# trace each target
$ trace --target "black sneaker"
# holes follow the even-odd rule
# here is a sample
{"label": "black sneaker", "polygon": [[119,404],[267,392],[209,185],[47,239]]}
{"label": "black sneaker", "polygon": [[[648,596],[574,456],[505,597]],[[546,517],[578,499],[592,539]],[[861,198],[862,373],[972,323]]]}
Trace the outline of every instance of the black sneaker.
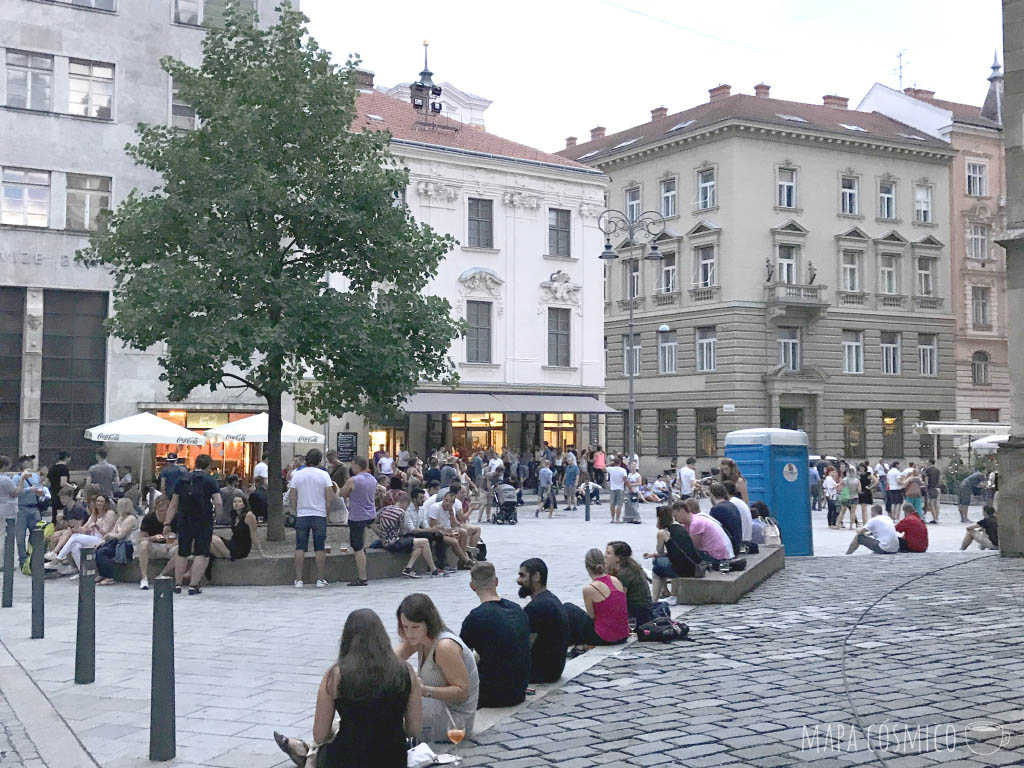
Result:
{"label": "black sneaker", "polygon": [[368,581],[364,579],[358,579],[358,578],[354,580],[347,583],[347,586],[352,586],[357,587],[364,586],[368,586]]}
{"label": "black sneaker", "polygon": [[412,568],[403,568],[402,575],[407,577],[416,579],[421,578],[420,574],[416,573]]}
{"label": "black sneaker", "polygon": [[174,593],[176,594],[180,594],[182,593],[182,589],[181,585],[175,585],[174,588]]}
{"label": "black sneaker", "polygon": [[200,587],[196,586],[190,586],[188,590],[188,595],[192,596],[194,595],[198,595],[202,593]]}

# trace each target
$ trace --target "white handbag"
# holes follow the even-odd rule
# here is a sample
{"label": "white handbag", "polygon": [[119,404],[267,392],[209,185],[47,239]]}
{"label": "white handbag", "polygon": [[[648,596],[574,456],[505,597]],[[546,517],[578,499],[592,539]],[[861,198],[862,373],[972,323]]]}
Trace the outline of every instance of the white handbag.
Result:
{"label": "white handbag", "polygon": [[327,513],[327,518],[329,523],[337,525],[347,523],[348,519],[348,511],[346,502],[344,498],[340,496],[336,496],[332,501]]}
{"label": "white handbag", "polygon": [[763,519],[764,525],[764,532],[765,546],[780,546],[782,543],[781,533],[777,523],[772,517],[767,517]]}

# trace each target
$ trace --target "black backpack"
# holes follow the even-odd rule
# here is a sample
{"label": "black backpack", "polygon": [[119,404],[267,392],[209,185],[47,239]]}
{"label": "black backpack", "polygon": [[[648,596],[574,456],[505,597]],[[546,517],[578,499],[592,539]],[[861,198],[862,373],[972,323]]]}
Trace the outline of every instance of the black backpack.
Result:
{"label": "black backpack", "polygon": [[645,642],[670,642],[676,640],[688,639],[689,628],[686,624],[663,617],[658,617],[638,627],[636,631],[638,641]]}

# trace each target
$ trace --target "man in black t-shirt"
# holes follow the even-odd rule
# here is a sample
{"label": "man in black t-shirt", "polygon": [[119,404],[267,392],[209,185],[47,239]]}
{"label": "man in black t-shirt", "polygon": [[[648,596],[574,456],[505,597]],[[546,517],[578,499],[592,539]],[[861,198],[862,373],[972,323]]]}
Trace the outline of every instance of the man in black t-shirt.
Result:
{"label": "man in black t-shirt", "polygon": [[70,478],[68,464],[70,457],[70,452],[62,450],[58,453],[56,462],[50,467],[47,474],[52,500],[52,521],[56,523],[57,514],[63,510],[65,506],[59,492]]}
{"label": "man in black t-shirt", "polygon": [[201,594],[201,584],[209,560],[215,514],[219,514],[222,506],[219,483],[207,473],[213,459],[207,454],[200,454],[196,459],[194,472],[183,478],[176,484],[164,528],[166,533],[171,532],[171,523],[177,518],[178,550],[175,560],[175,592],[180,593],[188,558],[193,556],[189,595]]}
{"label": "man in black t-shirt", "polygon": [[470,585],[481,601],[481,605],[471,611],[463,622],[460,634],[463,641],[479,655],[478,667],[480,680],[478,708],[513,706],[524,702],[530,674],[531,659],[530,648],[530,622],[523,610],[517,603],[499,597],[497,590],[498,583],[493,564],[479,561],[471,570]]}
{"label": "man in black t-shirt", "polygon": [[933,458],[928,460],[928,465],[923,472],[927,484],[926,491],[926,508],[931,511],[932,519],[928,524],[937,524],[939,517],[939,508],[940,504],[939,500],[941,481],[941,472],[935,465],[935,459]]}
{"label": "man in black t-shirt", "polygon": [[966,549],[976,540],[981,550],[990,549],[994,550],[999,548],[998,523],[996,509],[987,504],[983,509],[983,518],[977,522],[970,525],[965,529],[965,536],[961,545],[961,551]]}
{"label": "man in black t-shirt", "polygon": [[538,558],[529,558],[520,565],[518,579],[520,598],[531,597],[530,601],[524,609],[530,623],[531,661],[530,683],[555,683],[562,675],[566,660],[566,650],[570,641],[569,622],[563,603],[546,588],[548,570],[544,561]]}
{"label": "man in black t-shirt", "polygon": [[729,501],[729,495],[722,483],[711,483],[710,492],[712,506],[708,514],[721,525],[731,540],[734,553],[739,555],[742,541],[742,523],[740,513],[736,506]]}
{"label": "man in black t-shirt", "polygon": [[250,508],[256,517],[258,521],[265,521],[267,517],[269,508],[269,495],[263,477],[254,477],[254,483],[255,487],[250,493],[248,500]]}

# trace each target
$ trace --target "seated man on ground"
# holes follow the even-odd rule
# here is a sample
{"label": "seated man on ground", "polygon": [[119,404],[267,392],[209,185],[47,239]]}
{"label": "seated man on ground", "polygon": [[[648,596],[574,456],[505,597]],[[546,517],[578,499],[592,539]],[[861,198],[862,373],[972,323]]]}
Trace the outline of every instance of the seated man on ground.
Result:
{"label": "seated man on ground", "polygon": [[898,542],[899,552],[910,552],[919,553],[927,551],[929,541],[927,526],[923,519],[916,511],[914,504],[905,502],[902,506],[903,518],[895,526],[895,530],[901,535]]}
{"label": "seated man on ground", "polygon": [[657,500],[661,502],[671,501],[671,493],[669,484],[663,475],[659,475],[652,486],[653,493],[658,497]]}
{"label": "seated man on ground", "polygon": [[653,574],[651,591],[655,601],[665,596],[667,580],[679,577],[694,577],[697,565],[708,558],[696,548],[686,528],[681,522],[683,511],[688,509],[687,500],[678,500],[670,507],[666,505],[656,508],[657,522],[656,552],[643,554],[646,559],[653,559],[652,568]]}
{"label": "seated man on ground", "polygon": [[150,557],[165,557],[169,560],[161,575],[170,574],[173,570],[173,560],[176,550],[172,553],[173,539],[177,530],[177,520],[173,520],[169,531],[165,536],[164,529],[170,499],[166,496],[160,496],[155,500],[152,511],[143,517],[140,523],[140,535],[137,555],[139,560],[141,577],[139,586],[140,590],[148,590],[150,586],[148,576],[148,566]]}
{"label": "seated man on ground", "polygon": [[[457,526],[458,525],[456,517],[457,511],[461,511],[461,505],[454,492],[449,491],[440,502],[435,501],[427,504],[427,515],[431,529],[435,529],[441,532],[460,569],[468,569],[472,567],[472,563],[463,546]],[[455,569],[447,569],[451,571]]]}
{"label": "seated man on ground", "polygon": [[981,550],[999,550],[998,524],[996,508],[987,504],[983,509],[983,518],[977,522],[970,525],[965,529],[965,536],[961,544],[961,550],[966,550],[973,542],[977,542]]}
{"label": "seated man on ground", "polygon": [[406,509],[403,525],[403,531],[414,538],[427,540],[432,547],[435,566],[435,571],[445,576],[446,552],[447,548],[444,536],[439,530],[431,529],[426,509],[427,493],[422,487],[417,487],[412,491],[411,502]]}
{"label": "seated man on ground", "polygon": [[858,530],[848,549],[846,554],[853,554],[862,545],[877,554],[893,554],[899,552],[899,537],[892,519],[886,514],[881,505],[875,503],[871,509],[872,516],[865,526]]}
{"label": "seated man on ground", "polygon": [[517,580],[520,598],[531,598],[524,609],[530,623],[531,662],[530,683],[554,683],[561,677],[566,662],[566,651],[570,640],[568,617],[561,601],[547,589],[548,568],[540,558],[531,558],[521,562]]}
{"label": "seated man on ground", "polygon": [[497,592],[498,581],[493,564],[482,560],[473,566],[470,576],[470,586],[480,599],[480,605],[472,610],[463,621],[460,633],[463,642],[477,653],[480,682],[478,708],[513,706],[524,702],[531,668],[530,623],[526,613],[518,604],[500,597]]}
{"label": "seated man on ground", "polygon": [[403,575],[412,578],[420,578],[420,574],[416,573],[413,568],[416,561],[422,557],[430,574],[440,575],[434,564],[430,549],[430,542],[424,538],[416,538],[411,535],[411,529],[406,530],[406,511],[409,501],[408,495],[403,491],[392,491],[388,493],[387,504],[379,510],[373,525],[374,530],[380,540],[382,548],[391,553],[409,553],[409,558],[403,571]]}
{"label": "seated man on ground", "polygon": [[741,516],[738,508],[729,500],[730,496],[722,483],[715,482],[711,484],[710,491],[712,506],[708,514],[720,523],[729,537],[734,553],[740,553],[743,539],[743,529]]}
{"label": "seated man on ground", "polygon": [[699,503],[696,498],[692,497],[681,502],[682,506],[674,510],[674,517],[686,530],[696,550],[701,553],[706,561],[715,565],[724,560],[731,560],[735,554],[730,538],[723,527],[714,519],[701,513]]}
{"label": "seated man on ground", "polygon": [[585,567],[590,580],[582,589],[584,609],[572,603],[566,603],[565,608],[569,621],[571,643],[576,646],[573,656],[586,651],[585,646],[614,645],[624,643],[629,635],[628,615],[626,594],[622,584],[616,577],[606,574],[604,554],[598,549],[590,549],[585,556]]}
{"label": "seated man on ground", "polygon": [[600,496],[601,487],[598,483],[591,481],[586,481],[577,490],[577,496],[578,504],[585,504],[586,501],[585,494],[589,493],[592,505],[601,505]]}

